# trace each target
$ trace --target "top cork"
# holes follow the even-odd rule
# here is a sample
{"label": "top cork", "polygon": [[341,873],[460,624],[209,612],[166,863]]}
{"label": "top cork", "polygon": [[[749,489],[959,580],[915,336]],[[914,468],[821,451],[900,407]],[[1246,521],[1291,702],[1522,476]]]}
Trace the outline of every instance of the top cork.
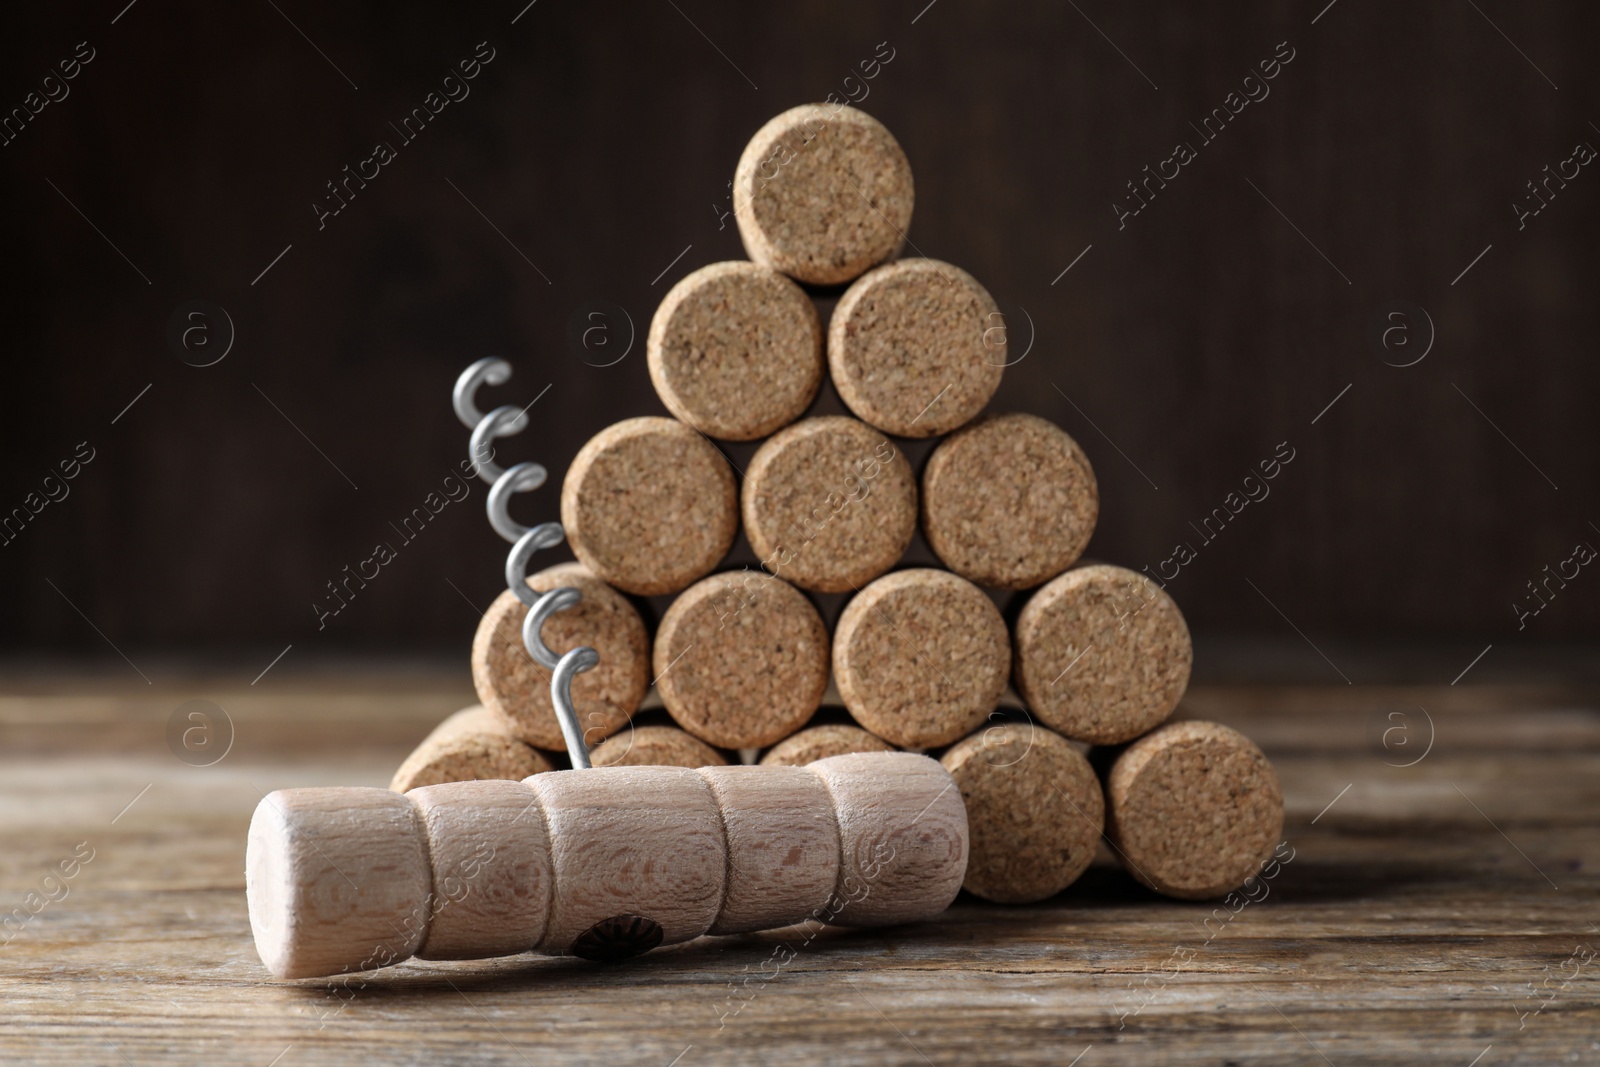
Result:
{"label": "top cork", "polygon": [[647,359],[651,379],[663,403],[673,415],[715,439],[742,441],[764,437],[799,417],[815,397],[823,375],[821,325],[813,302],[797,284],[775,270],[741,261],[711,264],[688,275],[670,290],[655,313],[648,336]]}
{"label": "top cork", "polygon": [[967,272],[938,260],[920,258],[903,260],[875,269],[854,283],[841,298],[829,323],[828,362],[841,399],[859,418],[889,433],[917,438],[946,433],[965,424],[980,412],[998,388],[1007,359],[1004,321],[992,296]]}
{"label": "top cork", "polygon": [[564,480],[560,505],[565,534],[579,560],[601,579],[627,592],[639,595],[675,594],[712,570],[730,549],[738,527],[738,496],[729,463],[701,434],[674,419],[643,417],[621,421],[598,434],[579,451]]}
{"label": "top cork", "polygon": [[812,104],[793,108],[768,121],[748,143],[736,167],[733,196],[736,220],[747,254],[755,261],[810,284],[833,285],[847,282],[895,254],[901,246],[912,214],[914,196],[911,170],[903,150],[887,128],[871,116],[845,105]]}
{"label": "top cork", "polygon": [[952,571],[981,585],[1005,589],[1027,589],[1056,576],[1077,560],[1088,543],[1098,516],[1098,487],[1088,459],[1071,437],[1048,421],[1032,415],[1012,413],[983,419],[942,441],[924,466],[922,508],[924,531],[931,548]]}

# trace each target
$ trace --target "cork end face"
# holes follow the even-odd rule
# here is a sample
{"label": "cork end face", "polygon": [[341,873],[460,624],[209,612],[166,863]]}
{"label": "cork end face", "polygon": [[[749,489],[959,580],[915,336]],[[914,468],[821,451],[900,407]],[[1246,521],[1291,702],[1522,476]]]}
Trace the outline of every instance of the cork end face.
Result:
{"label": "cork end face", "polygon": [[275,977],[287,979],[316,977],[386,966],[414,955],[425,934],[431,875],[412,804],[402,796],[383,789],[298,789],[270,793],[256,808],[248,834],[246,857],[247,902],[254,940],[263,963]]}
{"label": "cork end face", "polygon": [[[542,633],[547,645],[559,655],[579,646],[593,647],[601,654],[599,666],[574,678],[572,693],[575,704],[582,709],[585,740],[592,745],[623,728],[644,697],[649,686],[649,637],[636,607],[580,563],[564,563],[543,570],[527,578],[528,587],[541,594],[564,586],[578,589],[581,601],[547,620]],[[565,743],[550,697],[551,674],[528,655],[521,636],[528,609],[509,589],[495,599],[480,622],[470,654],[474,684],[482,705],[497,717],[508,735],[552,751],[564,750]]]}
{"label": "cork end face", "polygon": [[941,761],[955,779],[967,808],[972,848],[963,888],[996,903],[1032,903],[1052,897],[1079,879],[1096,853],[1104,823],[1104,802],[1100,784],[1086,757],[1061,736],[1031,723],[1003,723],[952,746]]}
{"label": "cork end face", "polygon": [[757,570],[713,575],[692,586],[666,610],[657,632],[653,664],[663,705],[681,727],[708,743],[728,748],[758,748],[773,744],[800,728],[810,719],[823,698],[828,681],[829,638],[820,613],[805,596],[788,583]]}
{"label": "cork end face", "polygon": [[551,763],[535,749],[506,735],[470,734],[454,737],[441,744],[421,748],[405,761],[397,771],[390,784],[391,791],[404,793],[416,788],[449,783],[489,780],[518,780],[553,769]]}
{"label": "cork end face", "polygon": [[856,281],[842,297],[830,321],[828,351],[830,370],[842,400],[856,416],[885,431],[905,437],[924,438],[949,432],[966,424],[984,408],[999,386],[1007,359],[1005,323],[993,298],[970,274],[946,262],[916,257],[878,267]]}
{"label": "cork end face", "polygon": [[766,122],[750,141],[739,159],[734,180],[734,213],[743,244],[751,260],[813,285],[840,285],[895,254],[904,242],[915,200],[910,164],[894,136],[876,119],[847,105],[813,104],[793,108]]}
{"label": "cork end face", "polygon": [[948,572],[921,568],[895,572],[873,581],[848,603],[837,625],[833,649],[834,673],[843,701],[856,720],[873,733],[901,746],[922,748],[953,743],[981,725],[1002,696],[1010,669],[1010,643],[1003,617],[988,596],[969,582]]}
{"label": "cork end face", "polygon": [[1094,564],[1072,568],[1037,591],[1018,616],[1016,628],[1016,679],[1019,692],[1045,723],[1070,738],[1098,745],[1120,744],[1137,738],[1163,723],[1176,708],[1188,686],[1193,658],[1191,637],[1179,607],[1161,587],[1142,574],[1117,566]]}
{"label": "cork end face", "polygon": [[855,419],[838,415],[804,419],[766,440],[748,465],[740,502],[747,534],[766,571],[812,592],[844,592],[857,589],[889,570],[905,552],[915,532],[917,512],[916,480],[905,457],[886,436]]}
{"label": "cork end face", "polygon": [[1281,837],[1283,821],[1282,791],[1274,770],[1260,749],[1240,732],[1211,722],[1187,721],[1165,725],[1129,746],[1118,758],[1106,780],[1110,834],[1123,852],[1130,874],[1157,892],[1184,899],[1209,899],[1224,895],[1258,872]]}
{"label": "cork end face", "polygon": [[629,593],[643,596],[674,594],[711,571],[731,548],[738,527],[738,494],[729,462],[700,433],[672,418],[642,417],[625,420],[600,432],[579,451],[564,480],[561,497],[561,519],[569,544],[581,563],[602,580]]}
{"label": "cork end face", "polygon": [[669,290],[652,319],[647,345],[647,367],[659,397],[673,415],[712,438],[744,442],[764,437],[801,416],[815,397],[823,378],[822,331],[814,303],[796,283],[773,269],[742,261],[711,264],[690,274]]}
{"label": "cork end face", "polygon": [[1098,486],[1088,458],[1071,437],[1048,421],[1033,415],[1015,413],[987,417],[951,435],[936,448],[923,471],[922,522],[930,546],[949,569],[979,585],[1003,589],[1026,589],[1054,578],[1078,559],[1092,535],[1098,516]]}
{"label": "cork end face", "polygon": [[862,728],[840,724],[827,724],[802,730],[778,743],[761,758],[760,766],[801,767],[822,759],[845,754],[887,752],[895,751],[889,743]]}
{"label": "cork end face", "polygon": [[682,730],[666,726],[646,726],[632,728],[609,738],[590,752],[592,767],[609,767],[663,766],[693,769],[726,765],[727,761],[720,752]]}

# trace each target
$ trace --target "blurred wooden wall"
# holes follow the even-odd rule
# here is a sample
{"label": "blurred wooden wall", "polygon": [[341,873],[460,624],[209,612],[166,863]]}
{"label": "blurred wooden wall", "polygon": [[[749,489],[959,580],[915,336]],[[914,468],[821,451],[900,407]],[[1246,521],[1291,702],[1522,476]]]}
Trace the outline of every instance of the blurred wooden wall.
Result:
{"label": "blurred wooden wall", "polygon": [[[1599,546],[1596,319],[1598,171],[1582,165],[1535,216],[1525,185],[1600,139],[1594,60],[1600,10],[1586,4],[1308,2],[800,3],[761,6],[703,0],[593,4],[216,4],[117,0],[9,10],[0,44],[0,108],[63,90],[0,149],[5,320],[0,512],[20,506],[85,441],[95,458],[0,551],[0,638],[7,648],[106,652],[91,624],[118,645],[199,650],[227,645],[462,650],[499,582],[504,545],[484,522],[482,484],[402,546],[391,528],[454,470],[467,442],[447,403],[453,376],[483,354],[510,357],[517,377],[483,402],[534,404],[532,428],[500,451],[561,471],[588,436],[621,417],[663,412],[648,383],[642,341],[656,300],[689,269],[743,254],[725,200],[741,146],[764,119],[794,104],[851,92],[901,139],[916,174],[915,249],[971,270],[1006,308],[1017,348],[1031,319],[1032,349],[1007,375],[993,406],[1047,415],[1077,437],[1094,461],[1103,497],[1093,556],[1155,571],[1185,541],[1196,551],[1170,586],[1198,634],[1290,634],[1284,615],[1311,637],[1578,638],[1600,634],[1600,574],[1585,568],[1520,630],[1513,604],[1585,539]],[[203,369],[181,363],[166,337],[174,310],[195,299],[224,307],[237,333],[227,358]],[[400,550],[357,600],[319,631],[312,603],[383,539]],[[1296,458],[1209,544],[1194,529],[1286,441]],[[493,55],[410,144],[392,129],[463,60]],[[612,349],[585,353],[567,335],[596,300],[623,310],[639,337],[623,360],[627,323],[611,310]],[[335,216],[325,186],[384,140],[395,157]],[[1126,184],[1163,165],[1182,141],[1195,155],[1135,216]],[[1255,96],[1211,142],[1194,127],[1247,92]],[[65,88],[42,81],[83,43],[94,53]],[[556,518],[555,484],[518,504],[525,521]],[[884,43],[894,56],[869,82],[844,81]],[[1376,323],[1404,325],[1412,347],[1375,345]],[[1244,81],[1264,61],[1292,54],[1269,82]]]}

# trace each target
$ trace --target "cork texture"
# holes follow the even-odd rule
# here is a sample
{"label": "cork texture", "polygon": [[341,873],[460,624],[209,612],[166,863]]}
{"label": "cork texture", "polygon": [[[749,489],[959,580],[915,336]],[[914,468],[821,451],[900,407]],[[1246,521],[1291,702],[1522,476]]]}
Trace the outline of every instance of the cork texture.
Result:
{"label": "cork texture", "polygon": [[505,779],[515,781],[553,769],[551,763],[536,750],[511,735],[503,718],[478,705],[455,713],[438,726],[398,768],[390,784],[390,789],[402,793],[414,788],[452,782]]}
{"label": "cork texture", "polygon": [[568,471],[561,493],[561,520],[574,553],[595,575],[627,592],[642,595],[674,594],[711,571],[729,550],[738,528],[737,492],[730,464],[703,435],[673,418],[643,417],[622,421],[597,434],[579,452]]}
{"label": "cork texture", "polygon": [[1281,837],[1284,806],[1278,778],[1263,752],[1239,731],[1211,722],[1185,721],[1167,724],[1130,745],[1114,762],[1105,782],[1108,832],[1132,876],[1158,892],[1186,900],[1220,897],[1256,874]]}
{"label": "cork texture", "polygon": [[845,706],[864,728],[897,745],[917,748],[949,744],[980,726],[1002,697],[1010,670],[1011,650],[1005,622],[990,598],[970,582],[945,571],[914,569],[889,574],[867,585],[845,608],[836,627],[832,656],[834,676]]}
{"label": "cork texture", "polygon": [[647,361],[651,379],[663,403],[674,416],[713,438],[742,441],[764,437],[799,417],[815,397],[823,376],[821,321],[811,300],[795,282],[768,267],[742,261],[711,264],[678,281],[659,305],[648,334]]}
{"label": "cork texture", "polygon": [[1094,858],[1104,824],[1104,801],[1101,786],[1085,756],[1066,740],[1044,728],[1030,723],[1008,723],[988,728],[954,745],[940,760],[956,782],[966,806],[971,840],[964,888],[981,898],[1001,903],[1030,903],[1050,898],[1077,880]]}
{"label": "cork texture", "polygon": [[1098,514],[1097,482],[1087,457],[1069,435],[1046,420],[1027,414],[1006,414],[983,419],[942,441],[927,461],[922,478],[922,520],[926,538],[938,557],[953,571],[981,585],[1005,589],[1025,589],[1053,578],[1079,558],[1092,535]]}
{"label": "cork texture", "polygon": [[819,612],[802,593],[782,580],[755,570],[714,575],[697,583],[676,599],[663,615],[656,635],[653,660],[657,690],[667,711],[680,726],[702,740],[727,748],[767,747],[796,731],[810,719],[821,702],[828,680],[829,637]]}
{"label": "cork texture", "polygon": [[748,143],[737,164],[733,185],[734,216],[748,256],[754,261],[814,285],[840,285],[899,252],[911,220],[914,198],[911,170],[903,150],[884,125],[865,113],[844,105],[816,104],[793,108],[766,122]]}
{"label": "cork texture", "polygon": [[773,746],[760,760],[761,766],[803,766],[817,760],[844,754],[893,751],[893,745],[861,728],[840,724],[829,724],[804,729]]}
{"label": "cork texture", "polygon": [[[541,593],[565,586],[580,590],[581,602],[546,619],[542,632],[546,645],[559,655],[579,646],[594,647],[600,655],[598,666],[574,677],[571,693],[590,745],[621,729],[636,709],[649,687],[649,637],[634,605],[578,563],[562,563],[527,577],[527,586]],[[483,707],[504,720],[508,733],[547,750],[566,751],[550,695],[551,675],[528,655],[521,636],[527,607],[508,589],[496,598],[478,625],[470,656],[474,684]]]}
{"label": "cork texture", "polygon": [[877,268],[856,281],[841,298],[829,323],[828,358],[833,380],[844,403],[861,419],[890,433],[910,437],[926,437],[949,432],[967,423],[983,409],[999,386],[1007,356],[1005,323],[993,298],[970,274],[942,261],[920,258],[903,260]]}
{"label": "cork texture", "polygon": [[1134,571],[1103,563],[1074,567],[1037,591],[1017,616],[1015,635],[1015,679],[1019,693],[1043,722],[1072,739],[1099,745],[1120,744],[1149,732],[1168,718],[1186,691],[1194,658],[1190,634],[1177,604],[1157,583]]}
{"label": "cork texture", "polygon": [[696,769],[701,767],[726,765],[727,761],[722,754],[680,729],[667,726],[645,726],[634,728],[609,738],[591,750],[590,756],[593,767],[626,766],[669,766]]}
{"label": "cork texture", "polygon": [[844,592],[858,588],[890,569],[906,550],[915,531],[917,511],[916,480],[903,454],[882,433],[843,415],[806,419],[772,436],[758,449],[747,470],[740,500],[746,534],[767,571],[814,592]]}

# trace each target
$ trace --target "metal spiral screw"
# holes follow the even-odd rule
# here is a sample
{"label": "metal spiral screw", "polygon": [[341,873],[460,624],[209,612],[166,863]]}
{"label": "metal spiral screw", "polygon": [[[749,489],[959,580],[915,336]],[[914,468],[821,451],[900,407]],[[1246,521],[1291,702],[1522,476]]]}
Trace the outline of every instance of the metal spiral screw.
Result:
{"label": "metal spiral screw", "polygon": [[510,497],[542,487],[548,478],[544,466],[529,461],[503,469],[493,461],[495,440],[519,434],[530,425],[525,410],[507,404],[485,414],[476,405],[476,392],[483,385],[501,385],[511,380],[511,364],[495,356],[478,360],[459,375],[452,392],[452,404],[458,418],[471,430],[469,457],[476,475],[491,484],[485,509],[494,530],[512,544],[505,566],[506,585],[528,609],[522,632],[524,647],[537,664],[552,672],[551,689],[552,700],[574,770],[591,768],[587,746],[570,691],[573,677],[598,665],[598,651],[584,645],[559,656],[544,643],[541,627],[550,616],[580,603],[582,593],[574,587],[561,587],[539,595],[527,585],[527,567],[534,553],[558,545],[565,537],[559,522],[549,522],[529,527],[515,521],[509,514]]}

